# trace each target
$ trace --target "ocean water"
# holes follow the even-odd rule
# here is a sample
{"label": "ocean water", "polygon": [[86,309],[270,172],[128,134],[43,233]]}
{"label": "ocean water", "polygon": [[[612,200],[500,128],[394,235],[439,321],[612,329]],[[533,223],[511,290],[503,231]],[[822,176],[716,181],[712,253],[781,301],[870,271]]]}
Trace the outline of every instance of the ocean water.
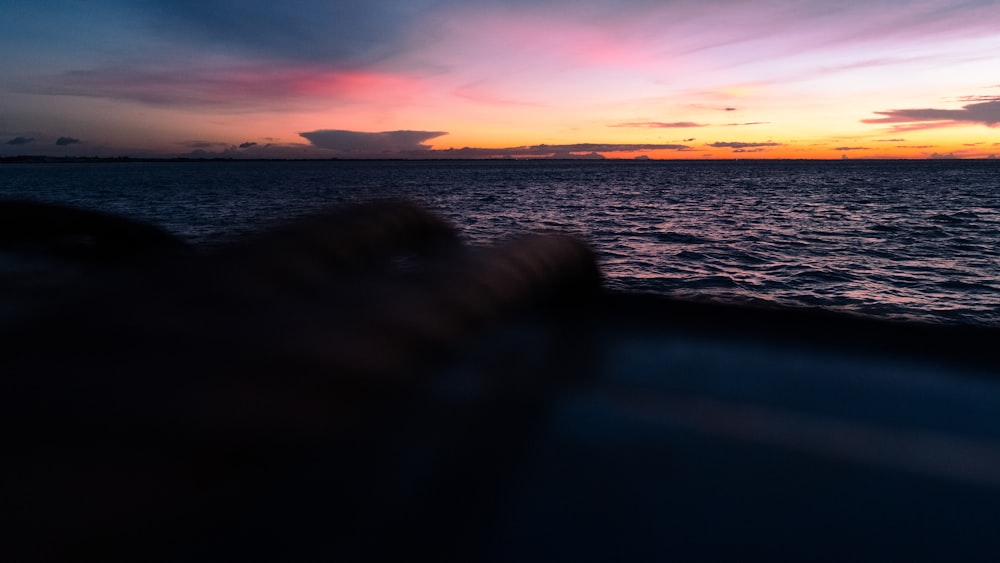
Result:
{"label": "ocean water", "polygon": [[389,198],[415,201],[453,223],[470,244],[486,244],[527,231],[560,230],[581,236],[597,250],[608,287],[698,299],[821,308],[877,317],[943,323],[1000,326],[1000,161],[373,161],[93,163],[87,164],[12,164],[0,166],[0,197],[54,201],[113,212],[157,224],[196,244],[217,244],[322,207]]}

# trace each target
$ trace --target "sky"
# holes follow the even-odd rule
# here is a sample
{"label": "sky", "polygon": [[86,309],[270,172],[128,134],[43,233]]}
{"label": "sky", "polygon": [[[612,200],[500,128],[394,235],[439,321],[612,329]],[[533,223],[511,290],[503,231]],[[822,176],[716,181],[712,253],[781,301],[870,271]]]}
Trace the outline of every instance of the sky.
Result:
{"label": "sky", "polygon": [[377,0],[0,0],[0,155],[255,157],[259,158],[635,158],[686,159],[779,158],[994,158],[1000,154],[1000,1],[924,0]]}

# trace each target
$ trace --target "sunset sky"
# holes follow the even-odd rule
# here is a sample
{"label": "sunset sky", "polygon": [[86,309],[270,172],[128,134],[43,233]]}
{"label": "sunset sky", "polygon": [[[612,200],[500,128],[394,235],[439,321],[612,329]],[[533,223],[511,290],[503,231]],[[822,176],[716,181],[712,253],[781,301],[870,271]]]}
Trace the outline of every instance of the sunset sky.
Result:
{"label": "sunset sky", "polygon": [[1000,154],[1000,2],[943,0],[787,1],[757,0],[266,0],[2,0],[0,28],[0,155],[311,157],[520,157],[601,155],[613,158],[883,158],[990,157]]}

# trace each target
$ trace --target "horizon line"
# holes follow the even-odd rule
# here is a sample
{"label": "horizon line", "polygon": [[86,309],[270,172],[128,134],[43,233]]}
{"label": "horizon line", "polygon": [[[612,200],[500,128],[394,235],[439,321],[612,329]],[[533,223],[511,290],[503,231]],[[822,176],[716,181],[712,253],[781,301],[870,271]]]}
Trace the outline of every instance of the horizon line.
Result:
{"label": "horizon line", "polygon": [[763,157],[703,158],[656,158],[652,157],[640,158],[633,157],[627,158],[605,157],[601,158],[571,157],[567,158],[549,157],[491,157],[479,158],[431,157],[425,158],[403,157],[316,157],[290,158],[231,157],[149,156],[59,156],[37,155],[18,155],[14,156],[0,156],[0,164],[59,162],[194,162],[286,162],[318,161],[377,162],[401,161],[412,162],[459,162],[463,161],[496,162],[562,161],[567,162],[698,162],[769,161],[810,161],[831,162],[860,161],[952,161],[956,160],[975,161],[982,160],[987,161],[1000,159],[994,156],[978,157],[930,157],[918,158],[896,157],[812,158]]}

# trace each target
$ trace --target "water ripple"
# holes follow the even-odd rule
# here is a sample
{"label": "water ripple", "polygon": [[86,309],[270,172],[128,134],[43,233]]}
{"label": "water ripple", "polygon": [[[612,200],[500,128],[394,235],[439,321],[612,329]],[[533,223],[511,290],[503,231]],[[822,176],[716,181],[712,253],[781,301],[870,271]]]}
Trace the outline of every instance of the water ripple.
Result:
{"label": "water ripple", "polygon": [[599,254],[610,287],[695,298],[818,307],[880,317],[952,323],[1000,324],[1000,161],[717,162],[577,162],[569,161],[472,162],[248,162],[0,166],[0,197],[29,197],[102,209],[157,223],[196,243],[216,243],[322,206],[399,197],[419,202],[458,225],[469,243],[484,244],[527,230],[566,230],[587,239]]}

